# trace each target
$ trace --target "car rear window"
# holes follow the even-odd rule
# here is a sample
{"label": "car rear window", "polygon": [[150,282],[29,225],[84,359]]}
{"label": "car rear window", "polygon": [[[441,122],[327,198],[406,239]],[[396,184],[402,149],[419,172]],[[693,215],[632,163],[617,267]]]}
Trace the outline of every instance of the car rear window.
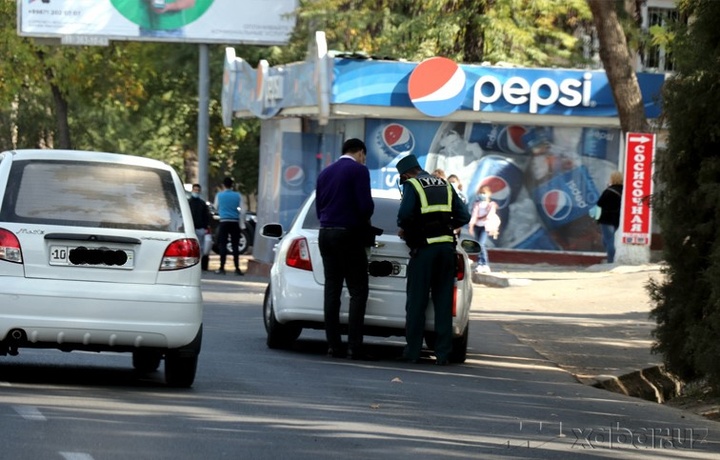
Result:
{"label": "car rear window", "polygon": [[21,223],[149,230],[176,232],[184,231],[181,209],[171,172],[164,170],[111,163],[71,161],[26,160],[13,162],[0,213],[0,221]]}
{"label": "car rear window", "polygon": [[[383,234],[389,234],[396,235],[398,231],[397,220],[398,211],[400,206],[400,201],[396,199],[381,198],[373,197],[374,205],[374,210],[371,222],[373,226],[383,229]],[[310,229],[319,229],[320,225],[319,220],[315,211],[315,205],[312,203],[303,223],[303,228]]]}

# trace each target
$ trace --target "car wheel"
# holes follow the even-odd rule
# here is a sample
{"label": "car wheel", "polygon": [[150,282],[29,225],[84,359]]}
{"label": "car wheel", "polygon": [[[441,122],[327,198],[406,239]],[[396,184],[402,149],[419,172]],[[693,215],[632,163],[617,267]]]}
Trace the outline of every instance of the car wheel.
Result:
{"label": "car wheel", "polygon": [[263,313],[264,323],[267,334],[267,346],[272,349],[276,349],[289,348],[292,344],[301,334],[302,328],[298,326],[290,324],[282,324],[278,322],[275,316],[271,290],[271,286],[268,285],[265,292],[263,307]]}
{"label": "car wheel", "polygon": [[167,385],[174,387],[191,387],[195,378],[198,360],[198,355],[187,355],[182,353],[177,350],[172,350],[167,353],[165,359],[165,378]]}
{"label": "car wheel", "polygon": [[167,350],[165,354],[165,378],[166,384],[172,387],[191,387],[195,378],[202,341],[203,329],[201,325],[194,340],[183,347]]}
{"label": "car wheel", "polygon": [[162,353],[154,350],[135,350],[132,355],[132,359],[133,367],[140,372],[147,373],[154,372],[159,368],[162,357]]}
{"label": "car wheel", "polygon": [[467,355],[467,349],[469,333],[469,323],[465,328],[463,334],[459,337],[453,339],[452,344],[452,350],[449,356],[449,361],[453,363],[464,363],[466,359]]}
{"label": "car wheel", "polygon": [[[247,234],[247,230],[241,230],[239,239],[238,244],[238,254],[246,254],[249,248],[249,239]],[[233,252],[232,243],[228,241],[227,246],[227,254],[231,255]]]}

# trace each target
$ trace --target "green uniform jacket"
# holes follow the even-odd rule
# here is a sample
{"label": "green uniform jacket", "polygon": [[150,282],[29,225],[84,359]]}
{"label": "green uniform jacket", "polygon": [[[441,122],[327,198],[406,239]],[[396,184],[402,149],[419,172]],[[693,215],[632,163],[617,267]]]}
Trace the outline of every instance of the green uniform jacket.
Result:
{"label": "green uniform jacket", "polygon": [[[406,241],[411,248],[426,244],[446,241],[442,238],[427,238],[428,236],[435,237],[443,236],[439,234],[421,236],[427,241],[417,243],[417,236],[423,227],[426,220],[430,218],[429,213],[442,212],[448,213],[448,227],[451,231],[441,233],[452,235],[452,229],[459,228],[467,224],[470,220],[470,215],[466,205],[457,194],[452,186],[443,180],[436,178],[423,170],[415,179],[408,180],[403,186],[403,196],[398,214],[397,225],[405,231]],[[419,193],[424,193],[424,197],[420,197]],[[423,207],[425,212],[423,216]]]}

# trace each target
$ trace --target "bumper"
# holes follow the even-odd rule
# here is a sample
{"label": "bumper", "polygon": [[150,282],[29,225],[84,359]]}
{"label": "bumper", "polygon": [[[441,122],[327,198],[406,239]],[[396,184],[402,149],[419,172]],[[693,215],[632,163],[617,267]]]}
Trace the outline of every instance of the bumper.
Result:
{"label": "bumper", "polygon": [[194,339],[201,325],[203,305],[200,286],[135,285],[70,281],[60,281],[2,277],[0,281],[4,286],[0,295],[0,339],[6,338],[8,332],[17,329],[23,331],[29,346],[45,345],[71,349],[78,348],[116,349],[146,347],[175,348],[186,345]]}

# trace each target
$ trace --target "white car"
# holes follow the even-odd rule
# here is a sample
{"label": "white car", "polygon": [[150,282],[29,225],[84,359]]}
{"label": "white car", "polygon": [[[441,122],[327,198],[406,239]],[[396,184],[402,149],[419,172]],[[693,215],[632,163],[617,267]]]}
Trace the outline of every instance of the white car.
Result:
{"label": "white car", "polygon": [[55,150],[18,150],[0,153],[0,331],[0,355],[17,355],[20,348],[53,348],[65,351],[73,350],[131,352],[133,367],[144,372],[154,372],[165,359],[165,380],[170,386],[189,387],[194,381],[202,337],[202,311],[200,251],[182,181],[170,166],[155,160],[111,153]]}
{"label": "white car", "polygon": [[[261,234],[266,237],[282,238],[276,248],[275,260],[271,268],[270,282],[266,289],[263,308],[264,323],[267,333],[267,345],[271,348],[288,348],[300,335],[303,328],[324,329],[323,303],[324,275],[318,240],[320,226],[315,207],[314,192],[300,208],[287,234],[278,223],[263,226]],[[376,237],[376,245],[370,249],[369,266],[369,296],[365,318],[365,336],[404,336],[407,269],[410,249],[398,235],[397,216],[401,197],[397,190],[372,190],[375,208],[372,220],[373,226],[383,229],[383,234]],[[450,362],[461,363],[466,359],[469,328],[469,314],[473,293],[470,261],[464,247],[471,252],[477,252],[479,248],[474,240],[464,240],[457,247],[457,265],[453,325],[453,347],[450,357]],[[434,315],[431,300],[426,312],[425,343],[432,350],[434,342]],[[349,293],[344,288],[340,317],[341,325],[346,329],[348,318]],[[372,276],[373,273],[388,274],[384,276]]]}

